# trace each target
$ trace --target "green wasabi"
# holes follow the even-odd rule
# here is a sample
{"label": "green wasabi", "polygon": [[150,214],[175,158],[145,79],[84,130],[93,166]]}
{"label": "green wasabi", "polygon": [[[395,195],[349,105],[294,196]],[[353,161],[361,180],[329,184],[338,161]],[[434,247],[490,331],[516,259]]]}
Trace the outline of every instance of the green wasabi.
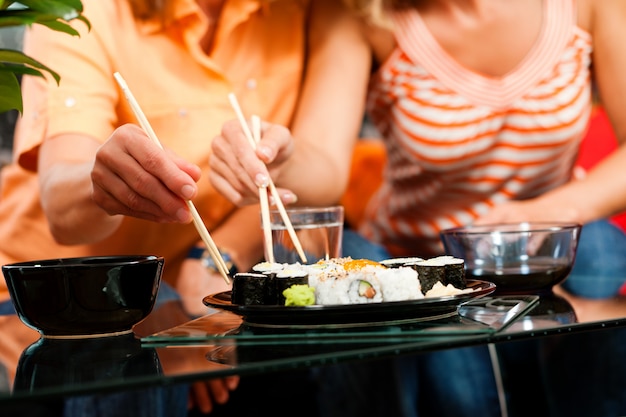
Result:
{"label": "green wasabi", "polygon": [[314,288],[304,284],[296,284],[288,288],[283,291],[283,295],[285,298],[285,306],[302,306],[311,305],[315,304],[315,290]]}

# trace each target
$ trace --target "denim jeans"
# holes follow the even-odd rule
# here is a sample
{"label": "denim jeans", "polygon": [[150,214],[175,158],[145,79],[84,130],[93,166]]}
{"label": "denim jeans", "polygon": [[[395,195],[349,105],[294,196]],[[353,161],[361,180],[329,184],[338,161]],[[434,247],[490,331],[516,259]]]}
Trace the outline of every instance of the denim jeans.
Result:
{"label": "denim jeans", "polygon": [[346,228],[343,232],[342,247],[342,256],[347,257],[351,257],[354,259],[367,259],[375,261],[379,261],[390,258],[390,256],[386,249],[382,246],[369,241],[351,229]]}
{"label": "denim jeans", "polygon": [[573,270],[563,284],[564,288],[573,294],[587,298],[607,298],[618,294],[619,290],[626,282],[626,233],[606,219],[583,225]]}

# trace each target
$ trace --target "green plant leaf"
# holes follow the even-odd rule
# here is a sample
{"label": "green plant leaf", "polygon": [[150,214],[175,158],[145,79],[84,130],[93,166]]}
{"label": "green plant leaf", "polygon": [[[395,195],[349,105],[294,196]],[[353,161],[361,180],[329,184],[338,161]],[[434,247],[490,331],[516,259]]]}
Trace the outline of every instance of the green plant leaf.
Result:
{"label": "green plant leaf", "polygon": [[40,13],[53,15],[67,21],[77,17],[82,11],[82,4],[74,0],[20,0],[19,3],[27,8]]}
{"label": "green plant leaf", "polygon": [[[78,32],[67,24],[68,20],[62,18],[54,14],[45,14],[29,10],[1,11],[0,9],[0,27],[31,25],[37,23],[50,27],[51,29],[71,34],[71,35],[78,36]],[[91,29],[90,22],[83,16],[76,15],[72,20],[80,20],[86,25],[88,29]],[[53,27],[58,23],[59,27]]]}
{"label": "green plant leaf", "polygon": [[[27,73],[32,74],[32,72],[28,72],[18,69],[24,66],[28,66],[48,72],[55,80],[58,84],[60,80],[60,76],[50,68],[38,61],[30,57],[19,51],[4,49],[0,49],[0,71],[6,72],[14,71],[21,73]],[[8,66],[5,64],[12,64],[18,66]]]}
{"label": "green plant leaf", "polygon": [[79,32],[69,25],[60,21],[51,21],[43,20],[43,21],[36,22],[47,27],[53,30],[66,33],[75,36],[79,36]]}
{"label": "green plant leaf", "polygon": [[17,110],[22,114],[23,108],[20,86],[17,78],[14,73],[0,71],[0,114],[12,110]]}
{"label": "green plant leaf", "polygon": [[[74,36],[79,36],[79,32],[68,23],[72,20],[77,19],[84,23],[90,31],[91,27],[89,20],[82,15],[83,9],[82,0],[0,0],[0,28],[14,26],[30,26],[34,24],[40,24],[52,30],[65,33]],[[18,76],[23,75],[31,75],[44,77],[46,72],[53,77],[58,84],[60,80],[60,76],[50,68],[34,59],[27,56],[20,51],[0,49],[0,113],[15,109],[22,113],[22,99]]]}

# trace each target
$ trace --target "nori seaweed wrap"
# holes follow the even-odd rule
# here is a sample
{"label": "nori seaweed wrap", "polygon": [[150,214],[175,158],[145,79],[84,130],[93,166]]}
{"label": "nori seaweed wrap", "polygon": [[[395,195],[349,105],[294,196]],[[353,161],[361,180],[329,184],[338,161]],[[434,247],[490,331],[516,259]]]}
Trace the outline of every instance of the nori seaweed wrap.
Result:
{"label": "nori seaweed wrap", "polygon": [[445,285],[445,264],[435,258],[426,260],[409,263],[405,266],[415,269],[418,274],[418,278],[420,282],[422,294],[424,294],[432,288],[435,283],[440,282]]}
{"label": "nori seaweed wrap", "polygon": [[284,267],[283,264],[277,263],[266,262],[262,262],[253,266],[253,271],[257,273],[261,273],[267,276],[268,280],[266,287],[265,304],[272,305],[278,304],[278,298],[274,282],[277,273],[285,268]]}
{"label": "nori seaweed wrap", "polygon": [[461,289],[465,289],[467,285],[465,274],[465,263],[463,259],[458,258],[451,256],[441,256],[434,259],[442,261],[445,266],[445,282],[441,282],[445,285],[451,284],[456,288]]}
{"label": "nori seaweed wrap", "polygon": [[263,305],[267,304],[266,294],[267,295],[268,278],[267,275],[260,273],[238,273],[233,276],[231,302],[236,305]]}

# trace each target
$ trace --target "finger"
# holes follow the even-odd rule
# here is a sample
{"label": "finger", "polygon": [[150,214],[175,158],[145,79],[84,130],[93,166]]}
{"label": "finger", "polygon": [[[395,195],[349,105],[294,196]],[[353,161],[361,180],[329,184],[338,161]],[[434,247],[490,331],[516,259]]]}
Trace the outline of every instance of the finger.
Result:
{"label": "finger", "polygon": [[[288,205],[296,203],[298,199],[297,195],[292,192],[291,190],[280,188],[276,188],[277,193],[279,196],[284,205]],[[273,195],[270,195],[270,203],[275,206],[277,202],[275,200]]]}
{"label": "finger", "polygon": [[[137,210],[134,211],[129,209],[125,204],[123,204],[113,196],[96,184],[94,182],[92,192],[92,200],[108,214],[111,215],[123,215],[136,217],[155,222],[167,222],[162,215],[156,215],[149,211]],[[157,206],[155,209],[161,213]]]}
{"label": "finger", "polygon": [[264,162],[260,159],[254,149],[257,145],[253,146],[246,137],[239,124],[232,121],[224,124],[221,136],[216,137],[212,144],[212,150],[229,166],[242,183],[255,188],[266,185],[269,174]]}
{"label": "finger", "polygon": [[[92,199],[103,209],[110,215],[121,214],[127,215],[132,214],[154,214],[161,213],[160,209],[151,200],[147,200],[137,194],[114,172],[110,170],[106,164],[95,163],[91,173],[92,187]],[[129,204],[130,201],[136,201],[136,203]]]}
{"label": "finger", "polygon": [[[128,154],[134,158],[145,171],[153,176],[167,188],[172,193],[183,199],[192,199],[197,191],[197,187],[193,178],[186,172],[180,169],[169,151],[165,151],[160,147],[152,142],[142,130],[137,128],[131,131],[125,138],[123,144]],[[126,181],[131,180],[128,178],[124,178]]]}
{"label": "finger", "polygon": [[261,140],[257,146],[257,156],[268,165],[274,165],[283,163],[293,153],[294,145],[293,139],[289,130],[284,126],[268,123],[262,123],[262,135]]}
{"label": "finger", "polygon": [[189,175],[193,180],[196,184],[201,178],[202,171],[200,167],[175,154],[172,150],[166,148],[166,151],[170,156],[174,162],[178,167],[180,169]]}
{"label": "finger", "polygon": [[[92,172],[92,182],[98,185],[102,191],[106,191],[111,200],[107,201],[104,194],[102,199],[95,188],[94,201],[104,207],[108,213],[116,211],[120,214],[139,216],[140,213],[149,214],[157,218],[161,221],[187,221],[186,217],[180,215],[187,210],[186,203],[165,187],[163,183],[142,168],[132,156],[122,152],[113,160],[107,152],[98,152],[96,156],[96,163]],[[108,167],[110,171],[99,167]]]}
{"label": "finger", "polygon": [[234,204],[239,207],[255,204],[258,200],[258,195],[254,196],[245,197],[240,193],[235,190],[228,181],[224,180],[224,178],[211,172],[210,177],[211,182],[215,188],[217,190],[226,198]]}
{"label": "finger", "polygon": [[250,150],[233,149],[223,142],[219,142],[213,146],[213,153],[214,157],[210,159],[210,168],[216,170],[240,192],[245,193],[245,190],[254,190],[263,185],[268,183],[269,175],[265,166]]}
{"label": "finger", "polygon": [[209,161],[210,172],[220,176],[237,192],[241,194],[254,194],[257,187],[244,171],[237,159],[225,154],[223,156],[214,152]]}
{"label": "finger", "polygon": [[190,400],[192,407],[199,409],[202,413],[206,414],[210,413],[213,409],[213,402],[211,394],[203,382],[195,382],[191,385],[190,392]]}
{"label": "finger", "polygon": [[225,381],[226,385],[230,391],[234,391],[238,386],[240,381],[240,377],[238,375],[235,375],[227,377],[226,376]]}
{"label": "finger", "polygon": [[220,378],[212,379],[206,382],[207,385],[211,393],[212,398],[214,399],[217,404],[224,404],[228,401],[230,394],[230,390],[227,385],[224,379]]}

